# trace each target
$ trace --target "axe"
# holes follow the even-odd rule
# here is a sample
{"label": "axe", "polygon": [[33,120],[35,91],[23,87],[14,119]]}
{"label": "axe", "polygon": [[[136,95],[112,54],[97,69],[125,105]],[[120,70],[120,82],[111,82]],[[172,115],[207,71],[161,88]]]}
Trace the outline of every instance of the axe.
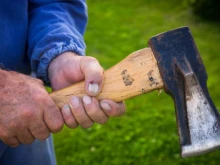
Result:
{"label": "axe", "polygon": [[[169,31],[150,38],[149,43],[150,48],[145,48],[134,52],[117,64],[104,72],[104,84],[101,92],[97,97],[98,100],[105,99],[111,99],[118,102],[128,99],[132,97],[153,91],[162,89],[173,98],[175,104],[176,114],[176,119],[178,127],[179,141],[181,148],[181,157],[189,157],[204,154],[220,148],[220,116],[218,111],[212,101],[209,95],[206,83],[207,79],[206,71],[190,31],[189,27],[183,27]],[[70,98],[75,95],[82,96],[86,94],[83,81],[72,86],[51,93],[50,96],[61,109],[63,105],[68,104]]]}

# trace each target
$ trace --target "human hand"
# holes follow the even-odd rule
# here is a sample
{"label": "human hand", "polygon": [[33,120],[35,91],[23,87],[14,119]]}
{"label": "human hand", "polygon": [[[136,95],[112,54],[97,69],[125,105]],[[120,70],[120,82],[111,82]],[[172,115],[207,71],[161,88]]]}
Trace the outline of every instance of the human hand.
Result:
{"label": "human hand", "polygon": [[21,143],[28,144],[34,141],[34,139],[45,140],[50,134],[50,132],[55,133],[61,130],[63,126],[64,122],[60,111],[53,101],[49,96],[43,85],[42,81],[25,75],[10,71],[0,70],[0,134],[0,139],[5,143],[12,147],[16,147]]}
{"label": "human hand", "polygon": [[51,63],[48,70],[50,80],[53,90],[58,90],[73,84],[81,81],[85,79],[85,90],[87,95],[80,98],[76,96],[72,97],[70,101],[70,107],[67,105],[63,107],[61,111],[63,115],[64,120],[67,126],[71,128],[75,128],[79,125],[85,128],[87,128],[93,125],[93,121],[98,123],[103,124],[107,122],[109,116],[121,116],[125,111],[125,106],[123,102],[117,103],[111,100],[104,100],[98,101],[94,96],[98,95],[102,87],[104,79],[103,74],[103,69],[95,58],[87,56],[79,56],[72,52],[66,52],[54,59]]}

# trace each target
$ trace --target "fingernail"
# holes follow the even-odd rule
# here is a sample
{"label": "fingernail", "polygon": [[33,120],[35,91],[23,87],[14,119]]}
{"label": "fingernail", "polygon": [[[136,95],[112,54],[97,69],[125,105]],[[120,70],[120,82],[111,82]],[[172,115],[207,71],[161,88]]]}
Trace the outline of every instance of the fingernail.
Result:
{"label": "fingernail", "polygon": [[70,115],[71,113],[71,111],[69,105],[65,105],[64,107],[63,105],[62,112],[66,115]]}
{"label": "fingernail", "polygon": [[88,86],[88,91],[93,94],[98,94],[99,88],[98,84],[93,82],[90,82]]}
{"label": "fingernail", "polygon": [[105,102],[101,102],[100,105],[102,109],[107,110],[111,110],[111,108],[109,104]]}
{"label": "fingernail", "polygon": [[84,95],[82,99],[84,104],[87,105],[91,103],[92,101],[91,97],[90,97],[86,95],[85,97]]}
{"label": "fingernail", "polygon": [[79,98],[74,96],[74,97],[71,98],[70,102],[72,107],[78,107],[79,105]]}

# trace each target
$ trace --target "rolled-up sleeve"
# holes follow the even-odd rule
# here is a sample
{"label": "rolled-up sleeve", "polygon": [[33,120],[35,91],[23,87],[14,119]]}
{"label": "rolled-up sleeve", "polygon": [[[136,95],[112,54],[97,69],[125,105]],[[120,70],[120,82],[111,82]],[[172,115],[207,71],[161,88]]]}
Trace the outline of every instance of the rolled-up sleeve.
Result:
{"label": "rolled-up sleeve", "polygon": [[51,61],[57,56],[64,52],[68,51],[72,51],[80,55],[85,55],[85,45],[83,37],[85,30],[87,22],[87,8],[85,0],[68,0],[64,1],[52,0],[29,0],[29,20],[28,43],[28,55],[30,59],[32,71],[36,73],[37,77],[42,79],[45,83],[49,83],[48,74],[48,67]]}

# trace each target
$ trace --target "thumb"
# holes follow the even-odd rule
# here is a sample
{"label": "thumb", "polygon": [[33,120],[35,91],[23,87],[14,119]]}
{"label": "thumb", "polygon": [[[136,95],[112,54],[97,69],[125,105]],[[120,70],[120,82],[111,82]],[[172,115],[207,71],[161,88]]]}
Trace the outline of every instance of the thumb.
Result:
{"label": "thumb", "polygon": [[85,77],[85,89],[88,95],[93,96],[94,96],[98,95],[102,87],[104,79],[103,72],[104,72],[103,69],[99,63],[97,59],[94,58],[89,56],[84,56],[86,57],[82,57],[80,64],[80,66],[81,70]]}

